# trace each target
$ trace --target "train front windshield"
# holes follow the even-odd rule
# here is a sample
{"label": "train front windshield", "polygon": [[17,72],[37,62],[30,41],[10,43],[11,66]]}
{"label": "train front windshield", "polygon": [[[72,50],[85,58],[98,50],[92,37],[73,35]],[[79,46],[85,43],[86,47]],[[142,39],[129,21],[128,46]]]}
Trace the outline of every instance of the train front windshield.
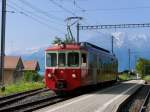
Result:
{"label": "train front windshield", "polygon": [[56,67],[57,65],[57,54],[55,53],[47,53],[46,56],[46,66],[49,67]]}
{"label": "train front windshield", "polygon": [[46,53],[46,66],[49,67],[57,67],[55,66],[62,67],[78,67],[79,65],[79,53],[77,52],[68,52],[66,53]]}
{"label": "train front windshield", "polygon": [[58,66],[61,67],[65,67],[66,65],[66,54],[64,53],[58,53]]}

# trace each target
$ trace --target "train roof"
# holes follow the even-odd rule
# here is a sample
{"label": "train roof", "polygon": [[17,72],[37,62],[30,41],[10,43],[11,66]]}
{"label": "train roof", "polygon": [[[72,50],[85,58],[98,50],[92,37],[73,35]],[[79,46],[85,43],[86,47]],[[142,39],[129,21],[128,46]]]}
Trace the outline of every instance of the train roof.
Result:
{"label": "train roof", "polygon": [[46,49],[46,51],[50,51],[61,50],[80,50],[81,48],[79,44],[71,43],[73,44],[58,44],[51,46]]}
{"label": "train roof", "polygon": [[88,42],[81,42],[80,45],[84,44],[84,46],[89,47],[91,47],[105,52],[109,53],[111,52],[105,49],[95,45]]}
{"label": "train roof", "polygon": [[88,42],[80,42],[79,44],[75,43],[69,44],[58,44],[51,46],[46,49],[46,51],[50,51],[61,50],[78,50],[85,49],[85,50],[89,48],[94,48],[105,52],[109,53],[111,52],[103,48],[97,46]]}

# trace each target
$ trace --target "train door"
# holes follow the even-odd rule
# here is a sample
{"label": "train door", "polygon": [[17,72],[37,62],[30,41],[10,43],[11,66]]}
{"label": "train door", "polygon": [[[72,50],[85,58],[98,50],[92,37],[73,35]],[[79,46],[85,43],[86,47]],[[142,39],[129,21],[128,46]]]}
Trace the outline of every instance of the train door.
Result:
{"label": "train door", "polygon": [[90,77],[88,73],[88,63],[87,52],[81,52],[81,72],[82,84],[88,84],[90,80]]}
{"label": "train door", "polygon": [[98,83],[101,82],[102,78],[102,72],[103,68],[102,70],[102,64],[101,55],[99,55],[98,60],[98,64],[97,68],[98,70],[97,77]]}
{"label": "train door", "polygon": [[88,67],[87,54],[86,52],[81,52],[81,68],[85,69],[89,68]]}
{"label": "train door", "polygon": [[97,84],[97,55],[95,54],[93,54],[93,74],[92,72],[93,76],[93,84]]}

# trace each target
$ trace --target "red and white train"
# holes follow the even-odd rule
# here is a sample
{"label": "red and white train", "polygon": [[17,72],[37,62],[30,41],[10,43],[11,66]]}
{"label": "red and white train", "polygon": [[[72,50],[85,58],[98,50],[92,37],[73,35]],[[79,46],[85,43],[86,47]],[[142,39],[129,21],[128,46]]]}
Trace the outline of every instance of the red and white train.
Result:
{"label": "red and white train", "polygon": [[66,92],[68,92],[84,86],[93,85],[110,81],[117,81],[118,63],[117,58],[111,53],[109,51],[87,42],[82,42],[78,44],[65,44],[55,45],[46,49],[45,56],[45,79],[46,85],[48,88],[57,92],[61,91]]}

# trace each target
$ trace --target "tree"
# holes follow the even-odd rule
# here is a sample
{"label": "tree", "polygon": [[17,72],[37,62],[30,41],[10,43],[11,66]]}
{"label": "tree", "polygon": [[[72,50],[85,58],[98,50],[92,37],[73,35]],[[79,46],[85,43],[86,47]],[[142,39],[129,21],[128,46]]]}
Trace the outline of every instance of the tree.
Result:
{"label": "tree", "polygon": [[62,39],[56,36],[52,44],[61,44],[63,42]]}
{"label": "tree", "polygon": [[65,35],[65,39],[62,40],[62,39],[56,36],[52,43],[53,44],[59,44],[63,43],[67,44],[71,43],[75,43],[75,39],[70,37],[71,36]]}
{"label": "tree", "polygon": [[143,58],[139,58],[136,63],[136,70],[140,75],[141,73],[141,77],[142,77],[146,74],[150,74],[150,70],[149,72],[150,68],[150,60],[145,59]]}

